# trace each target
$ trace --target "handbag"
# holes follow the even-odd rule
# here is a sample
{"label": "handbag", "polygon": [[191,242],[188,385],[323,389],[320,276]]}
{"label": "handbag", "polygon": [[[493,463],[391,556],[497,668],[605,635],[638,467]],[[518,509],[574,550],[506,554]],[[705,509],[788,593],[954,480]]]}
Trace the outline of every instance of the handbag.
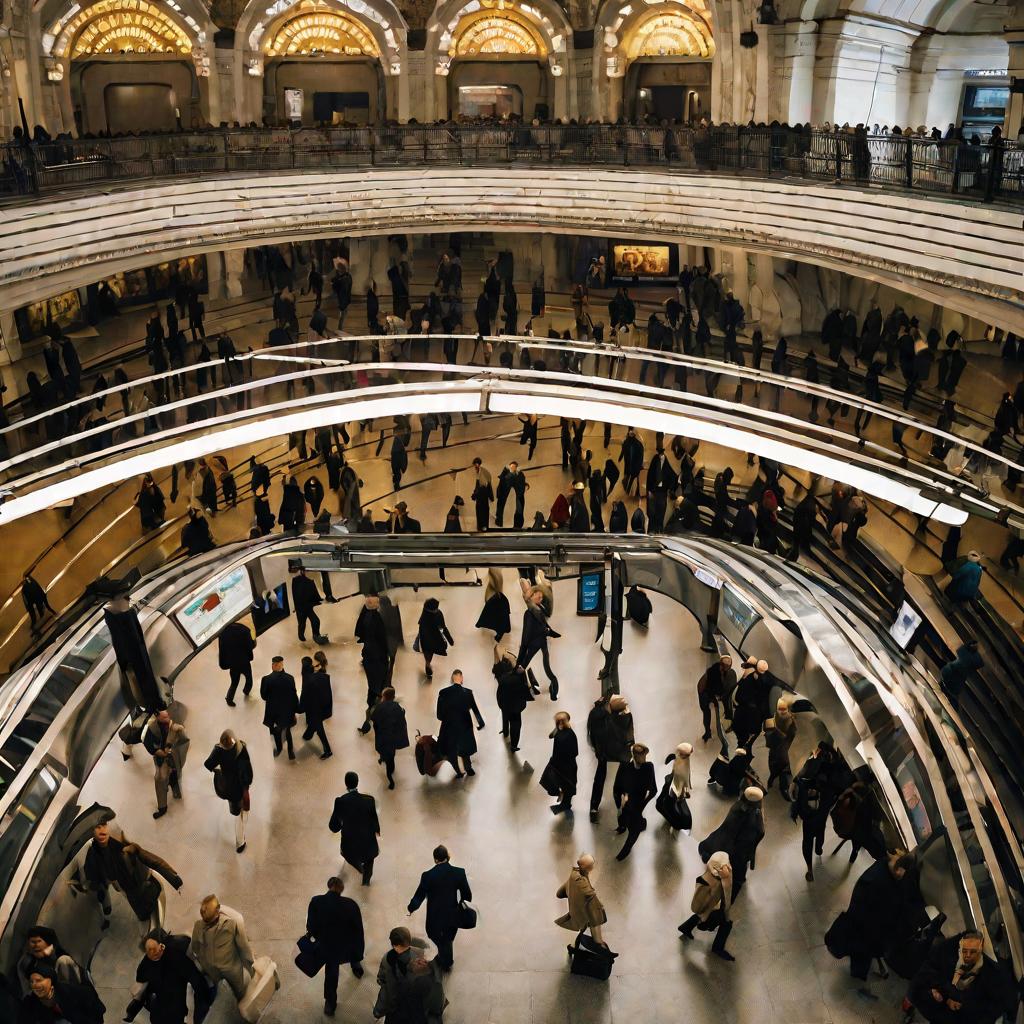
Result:
{"label": "handbag", "polygon": [[421,653],[421,645],[420,636],[417,632],[413,645],[413,651],[417,653]]}
{"label": "handbag", "polygon": [[457,918],[457,928],[467,930],[475,928],[477,924],[478,914],[475,908],[465,900],[459,902]]}
{"label": "handbag", "polygon": [[837,917],[826,933],[824,939],[826,947],[831,955],[837,959],[843,959],[850,954],[850,923],[848,913],[844,910]]}
{"label": "handbag", "polygon": [[294,960],[296,966],[302,973],[311,978],[316,976],[325,965],[326,960],[320,945],[309,934],[301,936],[296,944],[299,951]]}
{"label": "handbag", "polygon": [[214,772],[214,787],[216,795],[221,799],[226,800],[230,800],[230,794],[227,781],[224,776],[222,771],[218,770]]}

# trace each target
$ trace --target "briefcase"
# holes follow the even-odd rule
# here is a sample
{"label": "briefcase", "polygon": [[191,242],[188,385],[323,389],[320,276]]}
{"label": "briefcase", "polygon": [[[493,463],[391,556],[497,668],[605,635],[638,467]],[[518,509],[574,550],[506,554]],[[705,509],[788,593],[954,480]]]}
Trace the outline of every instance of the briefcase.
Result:
{"label": "briefcase", "polygon": [[325,964],[325,959],[320,945],[308,935],[304,935],[296,942],[299,951],[294,960],[296,966],[302,973],[311,978],[316,976],[323,968]]}
{"label": "briefcase", "polygon": [[253,975],[238,1006],[241,1015],[246,1024],[256,1024],[270,1003],[275,993],[280,986],[280,981],[275,963],[269,956],[256,957],[254,964]]}
{"label": "briefcase", "polygon": [[478,915],[477,910],[468,902],[464,900],[459,903],[457,920],[458,928],[466,930],[476,928]]}
{"label": "briefcase", "polygon": [[608,980],[611,974],[614,961],[618,955],[597,942],[588,935],[584,934],[577,937],[576,943],[569,948],[571,974],[602,980]]}

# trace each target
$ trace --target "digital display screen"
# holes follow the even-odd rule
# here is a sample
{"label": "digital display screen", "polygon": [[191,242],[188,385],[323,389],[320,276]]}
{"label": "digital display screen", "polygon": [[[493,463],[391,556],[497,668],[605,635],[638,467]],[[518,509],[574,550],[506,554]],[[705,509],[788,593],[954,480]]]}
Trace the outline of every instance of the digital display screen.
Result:
{"label": "digital display screen", "polygon": [[287,584],[283,582],[274,589],[255,599],[252,605],[252,619],[256,635],[259,636],[272,626],[289,617],[290,611]]}
{"label": "digital display screen", "polygon": [[253,602],[253,593],[247,570],[243,567],[239,567],[214,580],[202,591],[189,600],[183,609],[176,614],[176,618],[196,645],[200,647],[217,634],[230,622],[248,610]]}
{"label": "digital display screen", "polygon": [[931,836],[933,829],[929,814],[922,797],[919,777],[921,773],[913,755],[904,760],[895,773],[895,777],[901,793],[917,842],[922,843]]}
{"label": "digital display screen", "polygon": [[640,243],[632,244],[615,243],[612,247],[612,271],[614,279],[628,281],[636,278],[647,281],[661,281],[673,278],[676,273],[673,266],[672,249],[666,245]]}
{"label": "digital display screen", "polygon": [[922,621],[922,617],[908,602],[904,601],[900,608],[895,622],[890,629],[891,636],[902,649],[906,649]]}
{"label": "digital display screen", "polygon": [[600,571],[582,573],[578,581],[577,615],[597,615],[603,610],[604,600],[604,570]]}
{"label": "digital display screen", "polygon": [[750,628],[761,618],[760,614],[728,584],[724,584],[721,590],[719,625],[728,640],[738,649]]}

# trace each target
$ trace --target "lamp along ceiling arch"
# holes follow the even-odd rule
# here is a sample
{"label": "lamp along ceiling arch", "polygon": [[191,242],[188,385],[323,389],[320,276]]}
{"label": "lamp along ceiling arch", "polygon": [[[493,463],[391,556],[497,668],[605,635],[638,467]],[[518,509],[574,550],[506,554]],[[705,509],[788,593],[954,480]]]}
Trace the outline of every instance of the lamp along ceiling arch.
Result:
{"label": "lamp along ceiling arch", "polygon": [[147,0],[99,0],[94,4],[81,8],[75,5],[53,24],[43,38],[44,52],[57,59],[70,59],[106,53],[173,54],[189,55],[202,41],[203,34],[198,23],[176,6],[165,2],[152,3]]}
{"label": "lamp along ceiling arch", "polygon": [[479,11],[463,16],[452,34],[448,49],[449,57],[502,54],[543,58],[548,54],[544,39],[529,18],[513,7],[499,4],[493,8],[484,7]]}
{"label": "lamp along ceiling arch", "polygon": [[303,4],[280,20],[267,32],[263,44],[263,51],[268,57],[294,55],[335,54],[350,56],[367,56],[377,58],[381,57],[381,50],[371,31],[360,21],[323,3]]}
{"label": "lamp along ceiling arch", "polygon": [[660,4],[643,14],[630,28],[624,40],[625,55],[630,61],[642,57],[688,57],[708,59],[714,56],[715,46],[710,23],[705,18],[689,9],[675,4]]}

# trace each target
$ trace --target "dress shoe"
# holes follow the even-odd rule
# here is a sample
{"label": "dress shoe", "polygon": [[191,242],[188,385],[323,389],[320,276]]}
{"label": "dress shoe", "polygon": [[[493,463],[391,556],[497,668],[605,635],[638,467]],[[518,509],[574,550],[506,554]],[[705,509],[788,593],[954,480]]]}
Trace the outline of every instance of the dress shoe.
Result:
{"label": "dress shoe", "polygon": [[318,644],[325,645],[330,643],[329,638],[325,635],[322,635],[314,637],[314,641]]}
{"label": "dress shoe", "polygon": [[455,776],[456,779],[460,779],[464,778],[464,773],[460,771],[456,771]]}
{"label": "dress shoe", "polygon": [[518,752],[521,748],[517,746],[510,748],[510,752]]}
{"label": "dress shoe", "polygon": [[735,957],[725,949],[718,949],[712,948],[712,953],[718,957],[728,962],[735,962]]}
{"label": "dress shoe", "polygon": [[589,816],[591,823],[596,823],[598,820],[598,811],[592,809]]}
{"label": "dress shoe", "polygon": [[241,854],[246,848],[247,844],[244,842],[236,847],[236,853]]}
{"label": "dress shoe", "polygon": [[326,751],[320,755],[320,760],[324,760],[328,759],[333,756],[333,751]]}
{"label": "dress shoe", "polygon": [[805,880],[810,882],[814,881],[814,877],[813,872],[810,868],[805,873]]}
{"label": "dress shoe", "polygon": [[336,1007],[329,1004],[325,1004],[323,1012],[325,1016],[332,1017],[336,1014]]}
{"label": "dress shoe", "polygon": [[690,941],[694,939],[693,931],[681,925],[676,929],[679,931],[682,939]]}
{"label": "dress shoe", "polygon": [[357,732],[365,736],[370,730],[370,725],[367,723],[362,726],[357,728]]}
{"label": "dress shoe", "polygon": [[226,698],[226,704],[230,707],[235,707],[236,703],[232,700]]}
{"label": "dress shoe", "polygon": [[562,813],[566,808],[560,803],[559,804],[551,805],[550,808],[551,812],[555,815]]}
{"label": "dress shoe", "polygon": [[394,790],[395,788],[395,783],[393,779],[388,780],[388,789],[390,790]]}
{"label": "dress shoe", "polygon": [[162,808],[158,808],[152,815],[154,819],[159,819],[167,813],[167,806]]}
{"label": "dress shoe", "polygon": [[288,758],[291,762],[292,761],[296,760],[296,756],[294,752],[290,750],[288,754]]}
{"label": "dress shoe", "polygon": [[471,777],[476,775],[475,771],[472,767],[468,767],[466,770],[466,775],[471,776]]}
{"label": "dress shoe", "polygon": [[365,975],[365,970],[360,963],[353,963],[351,967],[353,975],[357,978],[361,978]]}
{"label": "dress shoe", "polygon": [[274,758],[279,757],[283,750],[279,749],[275,749],[273,753]]}

